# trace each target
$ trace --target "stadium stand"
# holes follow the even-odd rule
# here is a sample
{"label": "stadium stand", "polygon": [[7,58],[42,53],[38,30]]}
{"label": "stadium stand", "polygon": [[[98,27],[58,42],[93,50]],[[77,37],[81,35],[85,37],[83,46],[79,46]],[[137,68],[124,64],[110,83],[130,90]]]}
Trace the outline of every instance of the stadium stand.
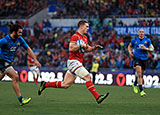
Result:
{"label": "stadium stand", "polygon": [[53,18],[57,18],[72,17],[96,17],[98,16],[102,18],[106,18],[106,17],[115,15],[119,17],[127,17],[125,18],[132,17],[139,17],[158,16],[160,13],[159,8],[160,2],[159,4],[158,0],[143,0],[139,1],[131,0],[64,0],[66,1],[62,0],[57,1],[55,0],[49,0],[48,4],[50,9],[49,12],[54,14]]}
{"label": "stadium stand", "polygon": [[42,9],[46,7],[47,7],[47,0],[1,0],[0,3],[0,18],[8,18],[12,19],[19,18],[17,19],[22,18],[28,18],[28,17],[33,15]]}

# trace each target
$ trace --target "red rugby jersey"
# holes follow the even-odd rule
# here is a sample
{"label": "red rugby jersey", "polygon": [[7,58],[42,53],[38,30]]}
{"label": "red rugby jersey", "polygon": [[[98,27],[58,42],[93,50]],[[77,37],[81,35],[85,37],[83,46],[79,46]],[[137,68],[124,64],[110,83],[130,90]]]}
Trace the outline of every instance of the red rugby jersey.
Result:
{"label": "red rugby jersey", "polygon": [[[28,56],[27,61],[31,62],[30,63],[30,67],[35,66],[35,61],[32,57]],[[37,60],[37,57],[36,58]]]}
{"label": "red rugby jersey", "polygon": [[[83,61],[83,57],[84,53],[81,53],[78,51],[71,52],[70,50],[69,60],[77,60],[82,63]],[[86,45],[88,41],[88,40],[86,35],[83,35],[83,37],[80,33],[76,32],[70,39],[70,42],[73,41],[77,42],[77,40],[82,39]]]}

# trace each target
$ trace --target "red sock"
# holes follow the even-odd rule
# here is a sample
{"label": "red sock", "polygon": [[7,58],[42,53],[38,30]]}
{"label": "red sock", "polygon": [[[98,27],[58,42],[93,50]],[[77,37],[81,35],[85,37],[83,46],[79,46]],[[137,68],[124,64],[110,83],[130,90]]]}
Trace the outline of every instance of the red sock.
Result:
{"label": "red sock", "polygon": [[100,96],[97,92],[91,80],[86,82],[86,86],[88,89],[92,94],[95,98],[96,99]]}
{"label": "red sock", "polygon": [[33,78],[34,80],[35,85],[37,83],[37,79],[36,78]]}
{"label": "red sock", "polygon": [[36,77],[34,80],[36,85],[37,84],[38,84]]}
{"label": "red sock", "polygon": [[45,87],[52,87],[57,88],[61,88],[61,82],[63,81],[56,81],[54,82],[47,82],[45,85]]}

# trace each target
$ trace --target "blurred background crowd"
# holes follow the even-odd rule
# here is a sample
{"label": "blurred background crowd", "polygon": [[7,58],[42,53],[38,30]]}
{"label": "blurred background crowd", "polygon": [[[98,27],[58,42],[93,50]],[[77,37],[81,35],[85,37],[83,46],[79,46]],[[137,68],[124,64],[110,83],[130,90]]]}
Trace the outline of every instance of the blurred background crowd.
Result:
{"label": "blurred background crowd", "polygon": [[1,0],[0,3],[0,17],[3,18],[12,18],[10,19],[17,18],[28,18],[26,17],[31,16],[35,14],[42,9],[46,7],[47,7],[47,1],[45,0]]}
{"label": "blurred background crowd", "polygon": [[[128,34],[124,35],[118,35],[116,31],[114,30],[113,26],[127,26],[127,24],[121,20],[122,21],[117,21],[116,18],[121,17],[129,18],[130,17],[148,17],[146,16],[154,17],[160,15],[159,5],[160,7],[160,2],[157,0],[57,0],[7,0],[0,0],[0,18],[16,18],[27,17],[35,14],[42,9],[46,7],[53,11],[51,18],[61,18],[59,19],[70,17],[75,18],[92,17],[97,18],[96,22],[91,21],[93,20],[88,19],[92,31],[87,34],[88,40],[90,45],[101,44],[104,48],[100,50],[92,52],[86,52],[84,56],[84,65],[89,69],[93,60],[98,60],[101,68],[122,69],[127,68],[132,68],[133,59],[129,57],[129,54],[127,50],[128,45],[132,38],[136,37]],[[16,21],[15,23],[18,23],[24,27],[23,36],[29,45],[34,51],[43,67],[54,67],[58,69],[66,69],[66,62],[68,58],[69,53],[68,48],[70,38],[76,31],[76,29],[71,27],[67,31],[63,31],[63,27],[53,27],[51,23],[47,18],[39,23],[35,22],[34,25],[30,26],[27,20]],[[160,38],[155,35],[145,35],[150,38],[156,50],[152,53],[149,52],[148,69],[160,69]],[[15,58],[14,65],[19,67],[23,66],[27,66],[27,52],[22,48],[20,48],[17,53]],[[149,19],[145,20],[139,19],[133,24],[128,26],[160,26],[160,21],[157,17],[155,20]],[[8,25],[13,23],[12,20],[8,21],[5,20],[1,21],[0,19],[0,27],[4,27]],[[103,21],[107,17],[113,18],[104,26]],[[2,38],[7,34],[0,30],[0,38]],[[33,29],[33,35],[31,32]]]}

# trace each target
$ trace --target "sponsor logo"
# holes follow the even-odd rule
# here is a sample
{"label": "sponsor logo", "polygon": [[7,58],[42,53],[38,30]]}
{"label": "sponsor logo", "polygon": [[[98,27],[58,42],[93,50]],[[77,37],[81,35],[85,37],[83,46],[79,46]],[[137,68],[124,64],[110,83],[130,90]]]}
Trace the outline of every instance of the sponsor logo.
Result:
{"label": "sponsor logo", "polygon": [[[95,84],[108,85],[126,86],[131,86],[132,84],[135,80],[135,76],[134,74],[118,73],[109,73],[103,74],[105,73],[99,73],[101,74],[96,74]],[[49,72],[47,71],[43,71],[39,74],[42,76],[38,79],[38,82],[44,81],[48,82],[59,81],[63,81],[65,73],[66,72],[60,72],[62,71],[57,72],[53,71]],[[151,75],[152,74],[148,74],[143,76],[144,83],[144,87],[155,87],[160,88],[160,76],[155,74]],[[18,71],[21,83],[22,82],[34,82],[33,77],[33,73],[30,71],[24,70],[20,70],[22,71]],[[79,84],[84,84],[85,82],[84,80],[77,76],[74,83]],[[11,81],[11,80],[8,76],[3,79],[3,80],[7,81]],[[92,74],[90,74],[91,76],[92,79]]]}

